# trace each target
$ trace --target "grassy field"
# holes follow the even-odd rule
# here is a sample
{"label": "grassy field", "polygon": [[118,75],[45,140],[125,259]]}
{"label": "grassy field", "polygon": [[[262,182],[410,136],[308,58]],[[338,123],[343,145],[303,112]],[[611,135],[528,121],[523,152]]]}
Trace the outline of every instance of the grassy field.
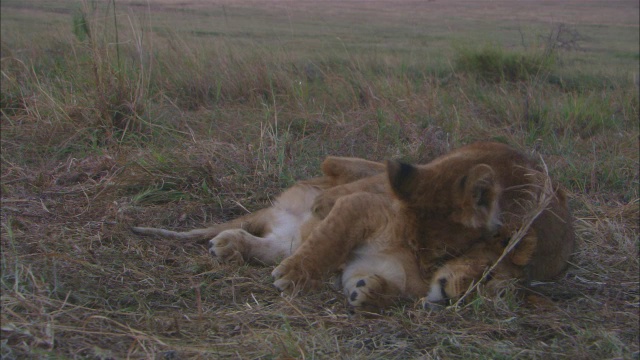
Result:
{"label": "grassy field", "polygon": [[[516,358],[639,359],[639,62],[639,6],[637,1],[358,1],[241,1],[169,0],[141,1],[1,0],[1,30],[1,307],[1,358],[115,358],[370,359],[511,359]],[[142,225],[184,230],[224,221],[268,205],[272,198],[297,179],[317,175],[324,155],[338,155],[425,162],[458,146],[479,140],[501,141],[543,157],[552,175],[569,190],[579,244],[568,273],[556,281],[532,286],[541,301],[476,296],[466,305],[437,312],[423,311],[418,303],[400,303],[381,314],[354,313],[329,281],[321,291],[297,297],[282,296],[271,286],[270,267],[218,265],[207,253],[206,245],[136,237],[128,228]]]}

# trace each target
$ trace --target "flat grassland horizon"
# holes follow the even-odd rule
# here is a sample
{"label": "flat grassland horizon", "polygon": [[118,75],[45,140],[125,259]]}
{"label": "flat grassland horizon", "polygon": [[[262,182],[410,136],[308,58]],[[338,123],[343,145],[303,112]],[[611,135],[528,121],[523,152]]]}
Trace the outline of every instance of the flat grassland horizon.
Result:
{"label": "flat grassland horizon", "polygon": [[[0,143],[1,147],[1,358],[91,358],[388,359],[639,358],[639,107],[640,17],[638,1],[363,1],[166,1],[3,0],[0,4],[1,49]],[[128,230],[139,225],[185,230],[222,222],[269,205],[279,192],[297,180],[319,175],[319,164],[327,154],[423,163],[464,144],[487,140],[507,143],[544,160],[552,177],[568,191],[579,244],[566,274],[552,282],[531,284],[537,302],[525,300],[511,287],[500,298],[477,294],[464,304],[433,313],[422,309],[419,302],[401,301],[381,313],[354,312],[328,280],[319,291],[293,297],[281,295],[271,286],[270,267],[220,265],[207,254],[206,244],[137,237]]]}

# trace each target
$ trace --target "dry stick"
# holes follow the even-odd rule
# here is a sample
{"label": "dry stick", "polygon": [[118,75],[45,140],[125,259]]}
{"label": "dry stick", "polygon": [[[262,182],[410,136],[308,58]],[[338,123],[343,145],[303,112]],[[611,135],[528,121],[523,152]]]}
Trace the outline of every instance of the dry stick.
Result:
{"label": "dry stick", "polygon": [[515,248],[528,232],[532,224],[542,212],[546,210],[554,196],[553,185],[548,173],[548,169],[546,164],[541,157],[541,161],[543,168],[543,172],[539,173],[531,174],[532,176],[539,175],[543,176],[542,190],[539,195],[534,208],[525,215],[525,221],[518,231],[512,235],[507,246],[499,258],[486,270],[478,281],[473,283],[461,297],[456,302],[453,307],[458,308],[462,302],[486,280],[489,275],[511,251]]}

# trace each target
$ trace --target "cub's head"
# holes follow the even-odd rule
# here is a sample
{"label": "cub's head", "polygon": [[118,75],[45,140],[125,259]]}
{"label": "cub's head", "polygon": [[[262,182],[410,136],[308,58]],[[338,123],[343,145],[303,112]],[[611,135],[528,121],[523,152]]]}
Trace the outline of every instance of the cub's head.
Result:
{"label": "cub's head", "polygon": [[501,194],[501,188],[495,172],[492,167],[486,164],[471,164],[452,161],[416,166],[390,160],[387,164],[387,170],[390,186],[395,195],[409,208],[421,213],[427,219],[442,219],[468,228],[494,230],[500,225],[499,214],[499,198]]}

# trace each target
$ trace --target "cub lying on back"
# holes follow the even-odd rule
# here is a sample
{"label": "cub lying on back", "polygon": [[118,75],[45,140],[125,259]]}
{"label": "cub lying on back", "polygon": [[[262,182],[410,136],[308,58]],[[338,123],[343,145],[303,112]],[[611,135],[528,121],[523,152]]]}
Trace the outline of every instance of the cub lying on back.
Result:
{"label": "cub lying on back", "polygon": [[[213,228],[180,233],[157,229],[133,228],[138,233],[183,238],[212,238],[209,251],[226,261],[241,262],[252,259],[268,265],[285,258],[273,272],[275,287],[285,291],[314,287],[327,274],[342,270],[342,283],[349,302],[355,306],[384,306],[394,297],[426,298],[429,303],[458,297],[498,259],[512,234],[520,229],[530,206],[541,195],[540,173],[535,163],[511,147],[494,143],[478,143],[458,149],[427,164],[415,166],[394,162],[384,165],[359,159],[329,157],[323,164],[324,177],[301,182],[284,192],[272,207]],[[519,245],[495,267],[490,282],[508,278],[545,280],[558,275],[565,267],[575,244],[571,218],[563,192],[557,188],[548,208],[538,216]]]}
{"label": "cub lying on back", "polygon": [[299,246],[301,242],[320,221],[312,212],[312,206],[316,198],[327,189],[385,172],[385,164],[354,158],[328,157],[323,164],[324,176],[298,182],[278,196],[272,206],[241,217],[226,223],[215,225],[209,228],[178,232],[155,228],[132,227],[133,232],[143,235],[151,235],[182,240],[209,240],[209,252],[224,262],[242,265],[246,260],[266,265],[274,265],[284,258],[290,256]]}

